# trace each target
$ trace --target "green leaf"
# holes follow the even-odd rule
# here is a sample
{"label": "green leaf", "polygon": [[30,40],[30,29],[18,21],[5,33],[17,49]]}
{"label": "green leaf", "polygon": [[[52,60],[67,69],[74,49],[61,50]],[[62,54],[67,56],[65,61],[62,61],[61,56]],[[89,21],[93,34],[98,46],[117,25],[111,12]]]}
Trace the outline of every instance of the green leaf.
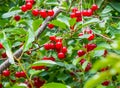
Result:
{"label": "green leaf", "polygon": [[67,86],[61,83],[49,83],[44,85],[40,88],[57,88],[55,87],[60,88],[67,88]]}
{"label": "green leaf", "polygon": [[32,66],[48,66],[53,65],[57,65],[57,63],[53,61],[49,60],[42,60],[38,61],[32,64]]}
{"label": "green leaf", "polygon": [[26,85],[24,84],[18,84],[20,85],[16,84],[13,86],[11,87],[14,88],[26,88]]}
{"label": "green leaf", "polygon": [[102,4],[104,1],[105,0],[97,0],[96,3],[98,6],[100,8]]}
{"label": "green leaf", "polygon": [[58,5],[60,4],[56,1],[58,0],[47,0],[43,3],[49,5]]}
{"label": "green leaf", "polygon": [[36,75],[42,72],[41,70],[35,70],[31,69],[30,71],[29,69],[29,74],[33,76],[34,75]]}
{"label": "green leaf", "polygon": [[21,12],[21,10],[16,10],[14,11],[8,12],[3,14],[2,17],[3,18],[8,18],[17,14]]}
{"label": "green leaf", "polygon": [[70,19],[69,22],[70,26],[74,26],[76,22],[76,21],[75,17],[74,19]]}
{"label": "green leaf", "polygon": [[109,6],[106,6],[104,10],[103,9],[102,14],[108,13],[113,10],[111,6],[107,5]]}
{"label": "green leaf", "polygon": [[73,60],[72,64],[76,66],[77,64],[77,62],[78,64],[81,58],[77,58]]}
{"label": "green leaf", "polygon": [[113,2],[109,4],[113,7],[113,8],[119,12],[120,12],[120,3],[118,2]]}
{"label": "green leaf", "polygon": [[29,31],[28,32],[26,40],[23,51],[27,51],[32,45],[32,41],[33,42],[35,38],[34,33],[34,32],[31,28],[27,30]]}
{"label": "green leaf", "polygon": [[96,50],[94,54],[94,57],[98,56],[96,57],[101,56],[104,54],[104,50]]}
{"label": "green leaf", "polygon": [[42,23],[43,20],[41,19],[37,19],[39,20],[34,20],[32,24],[33,28],[34,32],[35,31],[39,28]]}
{"label": "green leaf", "polygon": [[3,45],[6,51],[6,53],[8,57],[9,62],[12,64],[16,63],[14,61],[13,55],[11,49],[12,48],[10,42],[6,37],[5,33],[3,32],[1,33],[0,34],[0,41]]}
{"label": "green leaf", "polygon": [[66,24],[65,23],[58,20],[54,20],[51,22],[49,22],[55,25],[56,26],[60,27],[62,29],[66,29]]}

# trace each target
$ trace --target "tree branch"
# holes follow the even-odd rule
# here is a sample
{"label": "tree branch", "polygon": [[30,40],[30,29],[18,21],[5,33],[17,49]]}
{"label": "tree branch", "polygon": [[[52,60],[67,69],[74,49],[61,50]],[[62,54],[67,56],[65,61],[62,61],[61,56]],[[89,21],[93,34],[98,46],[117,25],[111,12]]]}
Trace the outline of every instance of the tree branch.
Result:
{"label": "tree branch", "polygon": [[[35,37],[37,39],[38,39],[40,35],[46,28],[49,22],[55,18],[62,10],[61,8],[57,8],[54,12],[55,12],[54,16],[51,17],[47,17],[46,19],[38,29],[35,34],[36,34]],[[7,60],[3,62],[0,66],[0,73],[2,73],[2,71],[9,67],[11,64],[8,59]],[[23,51],[23,47],[22,47],[19,49],[13,54],[15,58],[19,58],[21,55]]]}

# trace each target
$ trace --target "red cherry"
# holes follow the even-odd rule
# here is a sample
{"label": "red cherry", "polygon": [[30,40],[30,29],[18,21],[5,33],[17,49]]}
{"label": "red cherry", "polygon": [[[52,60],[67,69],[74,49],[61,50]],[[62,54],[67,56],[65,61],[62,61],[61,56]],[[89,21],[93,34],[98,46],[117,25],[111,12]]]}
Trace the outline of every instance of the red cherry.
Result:
{"label": "red cherry", "polygon": [[87,16],[88,12],[87,10],[83,10],[82,13],[83,16]]}
{"label": "red cherry", "polygon": [[108,53],[107,49],[106,51],[105,49],[104,52],[103,56],[104,56],[105,58]]}
{"label": "red cherry", "polygon": [[62,43],[61,42],[57,42],[55,45],[56,49],[61,49],[62,47]]}
{"label": "red cherry", "polygon": [[48,10],[48,16],[53,16],[54,15],[54,11],[52,10]]}
{"label": "red cherry", "polygon": [[1,42],[0,44],[0,49],[3,49],[4,48]]}
{"label": "red cherry", "polygon": [[80,32],[82,33],[79,33],[79,36],[83,36],[84,33]]}
{"label": "red cherry", "polygon": [[21,6],[21,8],[22,12],[26,12],[27,10],[27,9],[26,5],[25,5]]}
{"label": "red cherry", "polygon": [[82,56],[85,55],[86,52],[83,50],[78,50],[78,51],[77,53],[80,58]]}
{"label": "red cherry", "polygon": [[15,75],[15,77],[20,78],[21,76],[21,72],[16,72]]}
{"label": "red cherry", "polygon": [[39,10],[37,9],[33,9],[32,12],[33,17],[34,16],[38,16],[39,14]]}
{"label": "red cherry", "polygon": [[21,76],[22,77],[26,77],[26,73],[23,71],[20,72]]}
{"label": "red cherry", "polygon": [[32,9],[32,3],[28,2],[27,4],[26,2],[26,7],[28,10]]}
{"label": "red cherry", "polygon": [[40,88],[45,82],[45,80],[38,79],[40,80],[34,80],[34,86],[36,86],[36,88]]}
{"label": "red cherry", "polygon": [[72,18],[76,18],[76,17],[75,13],[71,13],[70,16]]}
{"label": "red cherry", "polygon": [[67,53],[67,47],[63,46],[65,47],[62,47],[61,51],[65,54]]}
{"label": "red cherry", "polygon": [[86,60],[85,59],[81,59],[80,62],[81,66]]}
{"label": "red cherry", "polygon": [[65,54],[63,52],[59,52],[61,53],[58,53],[58,58],[60,59],[64,59],[65,58]]}
{"label": "red cherry", "polygon": [[0,88],[3,88],[2,83],[0,83]]}
{"label": "red cherry", "polygon": [[79,10],[77,9],[79,8],[76,7],[72,8],[72,12],[75,13],[75,12]]}
{"label": "red cherry", "polygon": [[110,83],[111,82],[107,80],[103,82],[102,85],[104,86],[108,86]]}
{"label": "red cherry", "polygon": [[46,60],[50,59],[46,56],[45,56],[41,59]]}
{"label": "red cherry", "polygon": [[88,38],[89,41],[94,39],[95,35],[94,34],[90,34],[90,36]]}
{"label": "red cherry", "polygon": [[10,71],[9,70],[5,70],[1,73],[6,77],[10,76]]}
{"label": "red cherry", "polygon": [[86,34],[92,34],[92,30],[88,28],[86,28],[83,32]]}
{"label": "red cherry", "polygon": [[55,49],[55,47],[54,43],[50,43],[49,45],[50,49]]}
{"label": "red cherry", "polygon": [[87,16],[92,16],[93,12],[91,9],[88,9],[87,12]]}
{"label": "red cherry", "polygon": [[26,3],[28,3],[28,2],[32,4],[36,3],[35,2],[34,0],[26,0]]}
{"label": "red cherry", "polygon": [[51,36],[48,38],[52,41],[55,41],[56,40],[56,36]]}
{"label": "red cherry", "polygon": [[81,17],[81,11],[76,11],[75,14],[76,17]]}
{"label": "red cherry", "polygon": [[44,9],[40,11],[40,16],[44,18],[46,18],[48,16],[46,10],[45,11]]}
{"label": "red cherry", "polygon": [[44,48],[47,50],[51,49],[50,48],[49,44],[44,44]]}
{"label": "red cherry", "polygon": [[55,42],[62,42],[62,38],[56,38]]}
{"label": "red cherry", "polygon": [[76,21],[78,22],[82,21],[82,17],[77,17]]}
{"label": "red cherry", "polygon": [[95,4],[93,4],[91,8],[92,10],[93,11],[98,10],[98,6]]}
{"label": "red cherry", "polygon": [[48,28],[50,29],[54,28],[54,25],[52,24],[48,24]]}
{"label": "red cherry", "polygon": [[55,61],[55,58],[51,56],[50,58],[49,56],[49,60]]}
{"label": "red cherry", "polygon": [[33,66],[30,68],[37,70],[41,70],[47,68],[44,66]]}
{"label": "red cherry", "polygon": [[87,72],[91,69],[92,65],[91,63],[88,63],[85,69],[85,72]]}
{"label": "red cherry", "polygon": [[17,16],[14,16],[14,20],[19,21],[21,17],[19,15],[15,15]]}
{"label": "red cherry", "polygon": [[4,52],[3,54],[2,52],[2,58],[6,58],[7,56],[8,55]]}
{"label": "red cherry", "polygon": [[97,46],[96,44],[87,44],[88,45],[85,45],[86,50],[87,48],[87,52],[88,52],[95,49]]}
{"label": "red cherry", "polygon": [[109,69],[107,68],[109,67],[104,67],[106,68],[103,68],[99,71],[103,72]]}

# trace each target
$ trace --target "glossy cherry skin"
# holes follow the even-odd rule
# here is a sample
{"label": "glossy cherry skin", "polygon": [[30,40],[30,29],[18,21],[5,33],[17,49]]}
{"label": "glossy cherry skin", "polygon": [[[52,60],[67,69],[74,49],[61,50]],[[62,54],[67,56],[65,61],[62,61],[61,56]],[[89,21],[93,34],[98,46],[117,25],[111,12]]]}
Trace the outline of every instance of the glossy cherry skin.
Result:
{"label": "glossy cherry skin", "polygon": [[21,76],[21,72],[16,72],[15,75],[15,77],[20,78]]}
{"label": "glossy cherry skin", "polygon": [[55,28],[54,27],[54,25],[52,24],[48,24],[48,28],[51,29]]}
{"label": "glossy cherry skin", "polygon": [[25,5],[21,6],[21,8],[22,12],[26,12],[27,10],[27,9],[26,5]]}
{"label": "glossy cherry skin", "polygon": [[94,34],[90,34],[90,36],[88,38],[89,41],[93,40],[95,37],[95,35]]}
{"label": "glossy cherry skin", "polygon": [[38,16],[39,14],[39,10],[37,9],[33,9],[32,12],[33,17],[34,16]]}
{"label": "glossy cherry skin", "polygon": [[60,59],[64,59],[65,58],[65,54],[63,52],[59,52],[61,53],[58,53],[58,58]]}
{"label": "glossy cherry skin", "polygon": [[79,10],[77,9],[79,8],[76,7],[72,8],[72,12],[75,13],[75,12]]}
{"label": "glossy cherry skin", "polygon": [[26,2],[26,6],[27,10],[33,9],[32,8],[32,3],[28,2],[27,4]]}
{"label": "glossy cherry skin", "polygon": [[6,77],[10,76],[10,71],[9,70],[5,70],[2,72],[2,76],[3,75]]}
{"label": "glossy cherry skin", "polygon": [[48,38],[52,41],[55,41],[56,40],[56,36],[51,36]]}
{"label": "glossy cherry skin", "polygon": [[3,53],[2,54],[2,58],[7,58],[7,54],[5,52]]}
{"label": "glossy cherry skin", "polygon": [[3,49],[4,48],[1,42],[0,44],[0,49]]}
{"label": "glossy cherry skin", "polygon": [[62,42],[57,42],[55,45],[56,49],[61,49],[62,47]]}
{"label": "glossy cherry skin", "polygon": [[75,13],[71,13],[70,16],[72,18],[76,18],[76,14]]}
{"label": "glossy cherry skin", "polygon": [[26,77],[26,73],[23,71],[20,72],[21,77],[25,77],[24,78]]}
{"label": "glossy cherry skin", "polygon": [[21,17],[19,15],[15,15],[14,18],[14,20],[19,21]]}
{"label": "glossy cherry skin", "polygon": [[85,72],[87,72],[91,69],[92,65],[91,63],[88,63],[85,69]]}
{"label": "glossy cherry skin", "polygon": [[47,12],[48,16],[53,16],[54,15],[54,11],[52,10],[48,10],[48,14]]}
{"label": "glossy cherry skin", "polygon": [[93,11],[98,10],[98,6],[95,4],[93,4],[91,8]]}
{"label": "glossy cherry skin", "polygon": [[102,85],[104,86],[108,86],[110,83],[111,82],[107,80],[103,82]]}
{"label": "glossy cherry skin", "polygon": [[77,53],[80,58],[82,56],[85,55],[86,52],[83,50],[78,50],[78,51]]}
{"label": "glossy cherry skin", "polygon": [[81,59],[80,62],[81,66],[86,60],[85,59]]}
{"label": "glossy cherry skin", "polygon": [[65,47],[62,47],[61,52],[63,52],[65,55],[67,52],[67,47],[63,46]]}
{"label": "glossy cherry skin", "polygon": [[46,11],[46,9],[45,11],[44,9],[40,11],[40,16],[44,18],[46,18],[48,15]]}
{"label": "glossy cherry skin", "polygon": [[85,45],[86,50],[87,48],[87,52],[88,52],[95,49],[97,46],[96,44],[87,44],[88,45]]}

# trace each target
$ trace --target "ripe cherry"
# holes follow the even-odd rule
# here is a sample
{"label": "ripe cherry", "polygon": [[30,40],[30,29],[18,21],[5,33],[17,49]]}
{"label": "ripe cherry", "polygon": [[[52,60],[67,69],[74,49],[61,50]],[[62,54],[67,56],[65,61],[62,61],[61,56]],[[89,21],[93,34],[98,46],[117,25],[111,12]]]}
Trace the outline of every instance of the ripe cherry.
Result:
{"label": "ripe cherry", "polygon": [[37,70],[41,70],[47,68],[44,66],[33,66],[30,68]]}
{"label": "ripe cherry", "polygon": [[26,77],[26,73],[23,71],[20,72],[22,78],[23,76],[25,78]]}
{"label": "ripe cherry", "polygon": [[86,60],[85,59],[81,59],[80,62],[81,66]]}
{"label": "ripe cherry", "polygon": [[83,50],[78,50],[78,51],[77,53],[80,58],[82,56],[85,55],[86,52]]}
{"label": "ripe cherry", "polygon": [[10,76],[10,71],[9,70],[5,70],[1,73],[6,77]]}
{"label": "ripe cherry", "polygon": [[95,35],[94,34],[90,34],[90,36],[88,38],[89,41],[94,39]]}
{"label": "ripe cherry", "polygon": [[81,11],[76,11],[75,14],[76,17],[81,17]]}
{"label": "ripe cherry", "polygon": [[49,46],[50,49],[55,49],[55,47],[54,43],[50,43]]}
{"label": "ripe cherry", "polygon": [[97,46],[96,44],[87,44],[88,45],[85,45],[86,50],[87,48],[87,52],[88,52],[95,49]]}
{"label": "ripe cherry", "polygon": [[34,16],[38,16],[39,14],[39,10],[37,9],[33,9],[32,12],[33,17]]}
{"label": "ripe cherry", "polygon": [[1,42],[0,44],[0,49],[3,49],[4,48]]}
{"label": "ripe cherry", "polygon": [[48,24],[48,28],[50,29],[54,28],[54,25],[52,24]]}
{"label": "ripe cherry", "polygon": [[44,48],[47,50],[51,49],[50,48],[50,46],[47,42],[47,44],[44,44]]}
{"label": "ripe cherry", "polygon": [[70,16],[72,18],[76,18],[76,17],[75,13],[71,13]]}
{"label": "ripe cherry", "polygon": [[103,69],[102,67],[100,71],[103,72],[109,69],[107,68],[109,67],[104,67]]}
{"label": "ripe cherry", "polygon": [[63,46],[65,47],[62,47],[61,51],[65,54],[67,53],[67,47]]}
{"label": "ripe cherry", "polygon": [[107,80],[103,82],[102,85],[104,86],[108,86],[110,83],[111,82]]}
{"label": "ripe cherry", "polygon": [[62,42],[62,38],[56,38],[55,42]]}
{"label": "ripe cherry", "polygon": [[8,55],[4,52],[3,54],[2,52],[2,58],[6,58],[7,56]]}
{"label": "ripe cherry", "polygon": [[87,12],[87,16],[92,16],[93,12],[91,9],[88,9]]}
{"label": "ripe cherry", "polygon": [[27,9],[26,5],[25,5],[21,6],[21,8],[22,12],[26,12],[27,10]]}
{"label": "ripe cherry", "polygon": [[20,78],[21,76],[21,72],[16,72],[15,75],[15,77]]}
{"label": "ripe cherry", "polygon": [[45,11],[44,9],[40,11],[40,16],[44,18],[46,18],[48,16],[46,10]]}
{"label": "ripe cherry", "polygon": [[78,22],[82,21],[82,17],[77,17],[76,21]]}
{"label": "ripe cherry", "polygon": [[95,4],[93,4],[91,8],[92,10],[93,11],[98,10],[98,6]]}
{"label": "ripe cherry", "polygon": [[52,10],[48,10],[48,14],[47,12],[48,16],[53,16],[54,15],[54,11]]}
{"label": "ripe cherry", "polygon": [[72,12],[75,13],[75,12],[79,10],[77,9],[79,8],[76,7],[72,8]]}
{"label": "ripe cherry", "polygon": [[84,33],[82,32],[78,34],[80,35],[78,36],[83,36]]}
{"label": "ripe cherry", "polygon": [[32,3],[28,2],[27,4],[26,2],[26,6],[27,10],[33,9],[32,8]]}
{"label": "ripe cherry", "polygon": [[56,36],[51,36],[48,38],[52,41],[55,41],[56,40]]}
{"label": "ripe cherry", "polygon": [[58,53],[58,58],[60,59],[64,59],[65,58],[65,54],[63,52],[59,52],[61,53]]}
{"label": "ripe cherry", "polygon": [[26,0],[26,3],[28,3],[28,2],[32,4],[36,3],[35,2],[34,0]]}
{"label": "ripe cherry", "polygon": [[49,56],[49,60],[55,61],[55,58],[51,56],[50,58]]}
{"label": "ripe cherry", "polygon": [[86,34],[92,34],[92,30],[88,28],[86,28],[83,32]]}
{"label": "ripe cherry", "polygon": [[2,83],[0,83],[0,88],[3,88]]}
{"label": "ripe cherry", "polygon": [[82,13],[83,16],[87,16],[88,13],[87,10],[83,10]]}
{"label": "ripe cherry", "polygon": [[55,45],[56,49],[61,49],[62,47],[62,43],[61,42],[57,42]]}
{"label": "ripe cherry", "polygon": [[14,18],[14,20],[19,21],[21,17],[19,15],[15,15]]}
{"label": "ripe cherry", "polygon": [[88,63],[85,69],[85,72],[87,72],[91,69],[92,65],[91,63]]}

